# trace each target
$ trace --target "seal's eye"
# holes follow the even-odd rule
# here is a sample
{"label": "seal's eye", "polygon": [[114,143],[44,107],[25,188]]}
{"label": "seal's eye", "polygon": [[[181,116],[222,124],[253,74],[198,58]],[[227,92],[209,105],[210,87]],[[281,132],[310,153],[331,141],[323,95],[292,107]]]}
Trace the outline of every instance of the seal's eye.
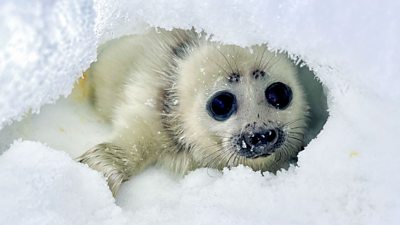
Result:
{"label": "seal's eye", "polygon": [[235,95],[226,91],[220,91],[215,94],[208,100],[207,107],[208,114],[213,118],[218,121],[222,121],[226,120],[235,112],[237,108],[236,99]]}
{"label": "seal's eye", "polygon": [[287,107],[291,101],[292,99],[292,91],[290,87],[285,84],[280,82],[278,82],[271,84],[265,91],[265,96],[269,104],[278,109],[283,109]]}

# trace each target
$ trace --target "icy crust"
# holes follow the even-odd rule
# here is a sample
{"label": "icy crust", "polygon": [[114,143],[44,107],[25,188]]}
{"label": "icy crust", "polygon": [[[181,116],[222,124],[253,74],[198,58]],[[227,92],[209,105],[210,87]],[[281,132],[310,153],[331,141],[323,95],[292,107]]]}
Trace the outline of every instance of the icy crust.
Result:
{"label": "icy crust", "polygon": [[29,1],[18,0],[14,1],[0,1],[0,109],[0,129],[6,124],[19,117],[29,110],[38,111],[43,104],[54,102],[60,95],[67,96],[70,92],[75,81],[96,57],[97,38],[94,31],[95,21],[95,13],[92,1],[66,0],[35,0]]}
{"label": "icy crust", "polygon": [[122,214],[122,210],[114,204],[114,199],[109,191],[106,183],[102,176],[96,172],[81,164],[74,162],[66,153],[53,150],[39,143],[26,141],[14,143],[9,150],[0,157],[0,178],[1,182],[0,189],[1,196],[0,207],[0,224],[27,225],[47,224],[58,225],[86,225],[90,224],[97,225],[112,225],[125,224],[125,220]]}

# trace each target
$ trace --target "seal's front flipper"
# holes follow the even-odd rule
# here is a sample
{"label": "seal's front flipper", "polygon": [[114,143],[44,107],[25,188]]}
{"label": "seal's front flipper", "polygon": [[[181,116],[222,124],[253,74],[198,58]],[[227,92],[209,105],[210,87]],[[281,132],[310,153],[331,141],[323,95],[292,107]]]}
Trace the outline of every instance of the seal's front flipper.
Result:
{"label": "seal's front flipper", "polygon": [[89,150],[77,159],[78,161],[86,164],[90,167],[102,173],[106,177],[109,187],[113,194],[115,196],[122,182],[127,180],[133,173],[132,169],[135,167],[131,165],[128,165],[132,160],[128,158],[127,150],[111,143],[103,143],[95,146]]}

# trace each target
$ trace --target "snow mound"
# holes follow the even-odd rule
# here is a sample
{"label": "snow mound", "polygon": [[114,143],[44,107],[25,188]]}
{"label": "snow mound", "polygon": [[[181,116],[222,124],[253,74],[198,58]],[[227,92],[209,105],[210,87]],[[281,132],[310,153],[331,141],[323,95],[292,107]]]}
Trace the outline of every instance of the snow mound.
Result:
{"label": "snow mound", "polygon": [[130,212],[129,221],[133,224],[163,224],[167,225],[204,224],[235,224],[239,225],[258,224],[388,224],[394,224],[395,221],[390,221],[391,217],[379,218],[384,215],[379,213],[372,207],[364,207],[369,201],[368,194],[361,183],[353,181],[353,176],[346,176],[340,180],[349,184],[337,187],[335,191],[325,186],[325,181],[320,183],[310,182],[310,173],[297,173],[293,167],[288,171],[280,173],[276,176],[268,174],[263,177],[247,168],[239,167],[231,170],[225,170],[223,174],[209,169],[200,169],[190,174],[181,181],[174,181],[169,174],[154,170],[149,171],[134,180],[129,181],[128,185],[123,187],[121,194],[117,199],[123,209]]}
{"label": "snow mound", "polygon": [[14,1],[0,1],[0,107],[0,129],[6,124],[19,117],[29,110],[38,111],[43,104],[53,102],[61,95],[67,96],[70,92],[75,81],[96,57],[97,38],[94,32],[95,21],[95,13],[92,1],[66,0],[35,0],[29,1],[18,0]]}
{"label": "snow mound", "polygon": [[84,225],[92,224],[101,225],[116,225],[126,223],[122,214],[122,210],[114,204],[114,199],[109,191],[106,183],[102,176],[83,165],[77,163],[70,159],[66,153],[55,151],[39,143],[38,142],[15,142],[10,149],[0,157],[0,179],[2,183],[0,187],[1,198],[0,205],[0,224],[27,225],[31,224]]}

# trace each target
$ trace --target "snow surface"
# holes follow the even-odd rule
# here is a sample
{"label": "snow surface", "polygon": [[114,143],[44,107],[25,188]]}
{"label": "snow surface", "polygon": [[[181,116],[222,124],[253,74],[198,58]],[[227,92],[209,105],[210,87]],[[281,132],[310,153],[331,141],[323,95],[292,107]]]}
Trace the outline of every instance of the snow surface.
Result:
{"label": "snow surface", "polygon": [[[0,120],[2,125],[21,116],[29,109],[34,109],[70,92],[73,82],[94,58],[96,44],[126,34],[143,32],[148,26],[175,27],[204,29],[218,40],[244,45],[266,42],[275,49],[284,49],[306,61],[328,89],[330,117],[320,135],[300,154],[299,167],[273,175],[267,174],[263,176],[246,168],[240,167],[220,173],[210,169],[196,170],[181,180],[165,171],[151,169],[124,184],[115,203],[100,176],[84,166],[72,161],[68,155],[45,146],[65,151],[74,157],[89,146],[107,136],[110,128],[93,118],[90,110],[71,100],[63,101],[43,108],[40,114],[31,116],[0,131],[0,150],[5,151],[0,157],[0,224],[109,224],[173,224],[400,224],[400,176],[396,175],[400,168],[400,153],[397,141],[400,130],[400,63],[400,14],[400,1],[295,0],[291,1],[253,0],[245,1],[177,0],[163,1],[149,0],[83,1],[0,1]],[[42,142],[17,142],[8,149],[9,143],[20,137]],[[67,114],[78,113],[79,119]]]}
{"label": "snow surface", "polygon": [[31,224],[60,224],[71,225],[69,224],[84,225],[88,224],[105,225],[123,224],[126,222],[122,214],[122,209],[114,204],[115,201],[108,189],[106,182],[100,174],[87,168],[85,165],[79,164],[71,159],[63,152],[57,152],[39,143],[26,141],[14,143],[9,150],[2,155],[0,159],[0,175],[2,182],[0,188],[1,197],[0,206],[0,224],[26,225]]}
{"label": "snow surface", "polygon": [[96,57],[96,47],[97,39],[94,33],[95,25],[94,19],[95,13],[92,1],[68,0],[10,0],[8,1],[0,1],[0,105],[0,129],[7,123],[14,119],[19,119],[22,113],[31,110],[38,113],[41,105],[55,101],[59,95],[67,96],[70,92],[75,81]]}

